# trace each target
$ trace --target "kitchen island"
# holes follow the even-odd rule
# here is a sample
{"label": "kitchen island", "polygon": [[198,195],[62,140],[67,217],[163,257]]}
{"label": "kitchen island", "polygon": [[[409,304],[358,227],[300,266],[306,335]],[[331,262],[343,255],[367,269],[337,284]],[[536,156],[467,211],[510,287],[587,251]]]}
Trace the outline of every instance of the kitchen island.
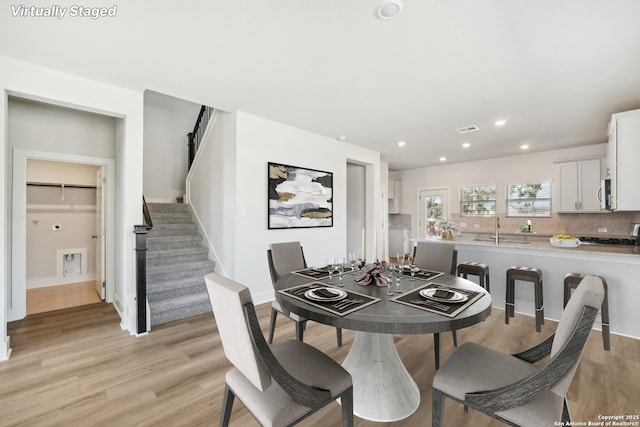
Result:
{"label": "kitchen island", "polygon": [[[490,266],[491,290],[494,307],[504,310],[506,275],[506,270],[513,265],[519,265],[539,268],[543,274],[543,285],[545,318],[559,320],[563,307],[563,278],[568,273],[577,273],[598,275],[604,277],[608,283],[609,295],[610,332],[640,339],[640,247],[625,245],[581,245],[575,248],[557,247],[550,244],[548,237],[523,234],[501,235],[499,246],[486,234],[470,234],[445,242],[454,243],[458,253],[458,263],[469,261],[482,262]],[[516,281],[515,300],[516,315],[534,315],[534,299],[533,288],[529,283]],[[599,315],[594,328],[600,329],[601,324]],[[535,333],[535,324],[532,316],[532,332]],[[474,281],[478,278],[469,278]]]}

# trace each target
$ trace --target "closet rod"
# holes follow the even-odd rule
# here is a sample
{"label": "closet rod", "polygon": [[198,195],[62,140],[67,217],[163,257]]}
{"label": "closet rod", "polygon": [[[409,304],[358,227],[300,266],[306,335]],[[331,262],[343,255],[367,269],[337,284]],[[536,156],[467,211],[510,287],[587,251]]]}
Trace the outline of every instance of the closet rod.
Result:
{"label": "closet rod", "polygon": [[51,187],[78,188],[95,189],[98,187],[95,185],[89,185],[69,184],[65,184],[45,183],[41,183],[29,182],[28,181],[27,186],[36,186]]}

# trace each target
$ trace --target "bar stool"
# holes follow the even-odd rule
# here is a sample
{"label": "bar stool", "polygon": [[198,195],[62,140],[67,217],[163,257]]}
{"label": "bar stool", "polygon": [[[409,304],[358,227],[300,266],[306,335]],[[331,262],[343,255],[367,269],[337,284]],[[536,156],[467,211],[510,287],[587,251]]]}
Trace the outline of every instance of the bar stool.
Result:
{"label": "bar stool", "polygon": [[486,289],[487,292],[490,292],[489,265],[482,263],[469,261],[458,264],[458,275],[467,280],[468,275],[478,276],[479,280],[479,285]]}
{"label": "bar stool", "polygon": [[541,270],[534,267],[512,266],[506,271],[506,290],[505,313],[505,323],[509,325],[509,318],[515,316],[515,280],[531,282],[534,286],[535,304],[536,332],[541,332],[541,325],[544,324],[544,306],[543,297],[542,274]]}
{"label": "bar stool", "polygon": [[[606,351],[610,351],[610,335],[609,320],[608,297],[608,288],[606,280],[601,276],[595,276],[602,280],[604,291],[604,298],[601,307],[602,334],[603,346]],[[580,283],[585,276],[584,274],[574,273],[570,273],[564,276],[564,303],[563,307],[566,306],[571,295],[571,290],[577,288]]]}

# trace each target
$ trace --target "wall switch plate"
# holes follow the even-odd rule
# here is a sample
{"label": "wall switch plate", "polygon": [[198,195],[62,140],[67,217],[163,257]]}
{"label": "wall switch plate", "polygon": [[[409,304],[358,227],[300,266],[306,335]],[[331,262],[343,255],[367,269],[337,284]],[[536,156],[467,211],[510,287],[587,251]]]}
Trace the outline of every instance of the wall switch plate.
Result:
{"label": "wall switch plate", "polygon": [[52,226],[52,230],[55,231],[60,231],[62,229],[62,225],[60,224],[53,224]]}
{"label": "wall switch plate", "polygon": [[603,227],[599,227],[598,230],[599,233],[605,233],[609,230],[608,229]]}

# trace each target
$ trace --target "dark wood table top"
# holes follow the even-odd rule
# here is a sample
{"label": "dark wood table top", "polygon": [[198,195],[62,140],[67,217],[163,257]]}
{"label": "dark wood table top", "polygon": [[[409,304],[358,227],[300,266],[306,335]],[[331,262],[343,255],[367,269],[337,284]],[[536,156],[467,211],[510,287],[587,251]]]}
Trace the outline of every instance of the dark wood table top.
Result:
{"label": "dark wood table top", "polygon": [[[405,292],[421,287],[428,283],[433,283],[475,291],[484,294],[477,301],[453,318],[423,310],[390,300],[398,295],[386,296],[387,288],[372,285],[362,286],[354,282],[359,273],[350,273],[343,276],[344,289],[379,298],[381,301],[344,316],[339,316],[295,298],[276,292],[276,298],[283,308],[313,321],[351,330],[379,333],[420,334],[442,332],[464,328],[480,322],[490,316],[492,303],[491,295],[482,288],[471,281],[448,274],[444,274],[428,281],[417,279],[413,282],[406,277],[402,279],[401,287]],[[319,280],[292,273],[279,280],[276,284],[277,289],[285,289],[312,282],[329,284],[328,279]],[[334,286],[338,283],[338,279],[334,278]]]}

